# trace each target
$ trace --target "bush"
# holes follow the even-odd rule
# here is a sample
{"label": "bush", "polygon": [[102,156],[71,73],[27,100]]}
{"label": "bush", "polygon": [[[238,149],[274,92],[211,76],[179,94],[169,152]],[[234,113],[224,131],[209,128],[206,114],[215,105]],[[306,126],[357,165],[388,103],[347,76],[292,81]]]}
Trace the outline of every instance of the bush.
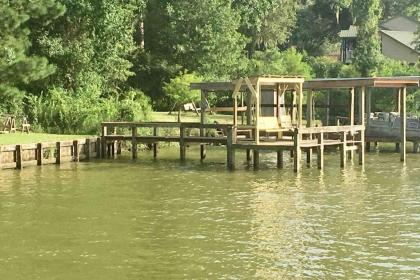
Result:
{"label": "bush", "polygon": [[88,134],[93,134],[98,132],[102,121],[113,121],[117,120],[134,121],[140,121],[146,119],[150,111],[149,100],[140,92],[132,90],[128,91],[125,98],[119,99],[111,97],[105,98],[95,91],[89,92],[79,92],[75,93],[69,92],[61,88],[53,88],[40,97],[34,96],[28,97],[29,115],[30,119],[33,124],[40,127],[46,132],[53,133]]}

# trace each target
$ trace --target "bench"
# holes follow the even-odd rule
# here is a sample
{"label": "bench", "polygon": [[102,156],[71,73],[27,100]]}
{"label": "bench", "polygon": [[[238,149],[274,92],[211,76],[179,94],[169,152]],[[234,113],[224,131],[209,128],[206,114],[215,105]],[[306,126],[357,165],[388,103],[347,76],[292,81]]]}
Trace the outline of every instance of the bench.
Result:
{"label": "bench", "polygon": [[293,128],[290,116],[288,115],[283,115],[281,116],[280,117],[280,124],[279,122],[277,118],[278,117],[272,116],[274,117],[260,117],[258,121],[258,125],[259,131],[261,131],[265,132],[267,137],[269,136],[269,133],[277,133],[277,137],[281,137],[281,133],[291,131],[292,127]]}

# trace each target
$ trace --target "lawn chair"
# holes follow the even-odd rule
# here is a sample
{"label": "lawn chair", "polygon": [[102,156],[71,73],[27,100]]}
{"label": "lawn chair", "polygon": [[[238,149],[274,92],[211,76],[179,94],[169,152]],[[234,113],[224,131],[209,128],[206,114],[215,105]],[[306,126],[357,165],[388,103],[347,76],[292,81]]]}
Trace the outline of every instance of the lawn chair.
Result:
{"label": "lawn chair", "polygon": [[30,133],[30,129],[31,125],[29,123],[27,119],[27,117],[23,117],[22,119],[21,130],[22,133],[27,132],[25,133]]}
{"label": "lawn chair", "polygon": [[2,126],[2,132],[5,133],[9,133],[16,132],[16,125],[14,116],[8,115],[6,116],[4,116],[4,120]]}

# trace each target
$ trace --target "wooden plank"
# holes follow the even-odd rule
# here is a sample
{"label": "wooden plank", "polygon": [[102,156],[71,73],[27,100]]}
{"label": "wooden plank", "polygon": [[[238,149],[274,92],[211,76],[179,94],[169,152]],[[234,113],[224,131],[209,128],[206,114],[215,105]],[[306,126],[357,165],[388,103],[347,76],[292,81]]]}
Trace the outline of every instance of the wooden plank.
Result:
{"label": "wooden plank", "polygon": [[401,109],[400,116],[400,144],[401,142],[400,158],[401,162],[406,162],[406,140],[407,136],[406,131],[407,122],[406,105],[406,87],[405,87],[401,89],[400,102]]}

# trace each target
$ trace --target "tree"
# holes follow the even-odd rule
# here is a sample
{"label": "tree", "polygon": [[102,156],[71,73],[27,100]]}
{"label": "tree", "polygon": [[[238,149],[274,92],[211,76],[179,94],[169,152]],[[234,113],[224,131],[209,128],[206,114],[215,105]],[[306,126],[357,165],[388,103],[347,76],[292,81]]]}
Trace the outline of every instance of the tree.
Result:
{"label": "tree", "polygon": [[234,0],[233,2],[235,9],[239,11],[241,19],[241,32],[248,38],[249,42],[247,48],[249,57],[257,50],[264,50],[268,48],[275,47],[286,42],[289,37],[296,22],[297,17],[296,16],[298,11],[301,6],[300,1],[292,0],[279,0],[275,1],[267,0]]}
{"label": "tree", "polygon": [[54,0],[42,0],[32,1],[18,0],[14,1],[0,0],[0,96],[4,103],[0,105],[0,111],[7,111],[15,114],[22,110],[22,99],[25,93],[26,86],[34,81],[42,79],[50,75],[54,72],[55,68],[49,64],[47,58],[37,55],[31,54],[29,50],[31,46],[30,36],[32,31],[30,22],[35,20],[47,26],[51,21],[61,16],[65,10],[63,6],[59,4]]}
{"label": "tree", "polygon": [[193,73],[181,73],[180,75],[172,79],[171,79],[169,83],[165,83],[163,89],[173,102],[174,104],[173,108],[178,108],[178,121],[180,121],[180,114],[183,104],[188,103],[192,103],[196,102],[200,100],[200,91],[196,90],[190,90],[190,84],[194,82],[199,82],[203,80],[200,77]]}
{"label": "tree", "polygon": [[379,20],[381,16],[380,0],[354,0],[354,10],[357,11],[355,15],[356,20],[356,24],[358,27],[358,39],[356,49],[355,47],[354,63],[356,67],[364,77],[371,76],[375,76],[381,54],[380,53],[380,45],[378,31],[379,33]]}
{"label": "tree", "polygon": [[341,29],[347,28],[352,22],[351,14],[349,8],[352,2],[351,0],[314,0],[316,1],[310,2],[301,9],[298,14],[298,19],[290,40],[290,44],[295,46],[302,51],[306,51],[309,55],[314,56],[324,55],[326,51],[326,46],[338,43],[340,38],[337,35]]}
{"label": "tree", "polygon": [[68,9],[64,16],[45,28],[40,27],[33,37],[33,52],[39,53],[46,57],[57,66],[57,73],[43,84],[39,85],[40,89],[53,85],[62,87],[66,90],[77,91],[84,82],[87,77],[95,77],[95,80],[88,80],[100,86],[104,95],[120,95],[126,88],[125,83],[128,77],[132,75],[130,58],[136,47],[134,39],[136,17],[139,9],[143,6],[141,0],[126,0],[123,6],[119,0],[104,0],[100,1],[82,0],[59,0]]}

